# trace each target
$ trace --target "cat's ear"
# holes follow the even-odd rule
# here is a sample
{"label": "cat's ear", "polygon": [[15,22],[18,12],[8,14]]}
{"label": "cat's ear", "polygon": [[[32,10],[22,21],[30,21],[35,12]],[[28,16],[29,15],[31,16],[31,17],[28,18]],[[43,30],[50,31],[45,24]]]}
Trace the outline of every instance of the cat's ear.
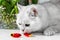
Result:
{"label": "cat's ear", "polygon": [[17,3],[18,10],[20,11],[22,9],[22,5],[21,5]]}
{"label": "cat's ear", "polygon": [[31,8],[34,15],[35,16],[37,16],[38,12],[36,8],[32,7],[34,8]]}

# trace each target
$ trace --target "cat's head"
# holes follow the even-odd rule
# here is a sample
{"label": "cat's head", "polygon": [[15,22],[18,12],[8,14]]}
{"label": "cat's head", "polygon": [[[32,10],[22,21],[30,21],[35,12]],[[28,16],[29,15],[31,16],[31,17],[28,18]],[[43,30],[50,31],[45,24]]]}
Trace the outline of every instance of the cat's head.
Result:
{"label": "cat's head", "polygon": [[24,32],[31,32],[39,30],[39,28],[41,25],[41,21],[39,17],[37,7],[34,5],[24,6],[18,5],[19,12],[16,17],[17,17],[17,18],[16,22],[18,26],[20,29],[20,30],[24,30]]}

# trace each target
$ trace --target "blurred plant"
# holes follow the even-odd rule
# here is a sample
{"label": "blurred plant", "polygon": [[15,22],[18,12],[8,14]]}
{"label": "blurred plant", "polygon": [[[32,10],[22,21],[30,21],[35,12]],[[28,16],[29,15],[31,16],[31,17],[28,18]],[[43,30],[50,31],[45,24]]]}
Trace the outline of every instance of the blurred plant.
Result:
{"label": "blurred plant", "polygon": [[[27,6],[25,5],[29,5],[29,4],[28,0],[0,0],[0,16],[2,16],[2,21],[6,24],[7,24],[8,27],[10,27],[10,29],[14,28],[16,25],[14,23],[14,25],[11,23],[15,22],[16,17],[15,17],[18,12],[17,3],[18,2],[21,4]],[[32,0],[32,3],[35,4],[37,3],[37,0]],[[5,25],[5,27],[6,27],[6,26]],[[13,26],[14,26],[14,27],[13,27]]]}
{"label": "blurred plant", "polygon": [[[28,5],[29,5],[29,0],[20,0],[18,3],[25,6]],[[32,4],[37,4],[38,0],[32,0]]]}
{"label": "blurred plant", "polygon": [[34,4],[37,4],[38,0],[32,0],[33,5]]}
{"label": "blurred plant", "polygon": [[[0,14],[2,14],[2,18],[5,23],[9,24],[15,21],[15,14],[17,14],[18,13],[17,3],[19,0],[0,0],[0,6],[1,6],[6,9],[3,9],[3,12],[1,8]],[[2,12],[2,13],[1,13]]]}
{"label": "blurred plant", "polygon": [[[2,17],[5,22],[5,23],[9,24],[15,21],[15,14],[17,14],[18,13],[17,2],[22,2],[23,5],[23,3],[26,5],[28,5],[28,0],[4,0],[0,0],[0,7],[1,5],[4,9],[5,8],[2,12]],[[32,0],[32,3],[35,4],[37,3],[37,0]],[[23,2],[21,1],[25,1]],[[1,14],[1,13],[0,12],[0,14]]]}

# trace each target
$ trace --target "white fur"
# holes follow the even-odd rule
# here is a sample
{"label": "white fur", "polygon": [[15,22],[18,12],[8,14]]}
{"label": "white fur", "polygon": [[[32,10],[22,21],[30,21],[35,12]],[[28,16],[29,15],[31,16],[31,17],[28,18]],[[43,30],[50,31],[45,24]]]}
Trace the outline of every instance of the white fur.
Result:
{"label": "white fur", "polygon": [[[23,7],[23,9],[19,10],[19,14],[17,14],[17,21],[16,22],[17,22],[18,26],[20,29],[25,29],[26,30],[28,28],[28,30],[31,30],[31,31],[36,31],[36,30],[39,30],[41,28],[41,25],[42,23],[40,22],[40,18],[38,16],[35,19],[31,19],[30,17],[28,17],[28,14],[30,13],[32,7],[36,8],[35,5],[27,6],[26,7]],[[30,27],[25,27],[25,24],[27,24],[27,23],[30,24]],[[22,25],[20,25],[18,23],[22,23]],[[22,26],[22,27],[19,27]],[[35,26],[38,26],[38,27]],[[40,27],[38,28],[38,27]]]}
{"label": "white fur", "polygon": [[38,4],[39,4],[50,1],[50,2],[54,3],[58,3],[60,0],[38,0]]}
{"label": "white fur", "polygon": [[[41,5],[37,5],[39,4],[36,5],[32,5],[24,6],[21,7],[20,5],[18,6],[19,12],[17,15],[17,19],[16,22],[18,26],[20,29],[20,30],[24,30],[24,32],[28,32],[28,33],[36,31],[43,31],[44,29],[44,34],[48,35],[53,34],[55,34],[55,31],[53,30],[51,34],[51,32],[50,28],[53,29],[58,29],[60,28],[60,26],[57,25],[60,25],[60,9],[59,8],[60,6],[58,4],[60,3],[56,4],[52,4],[51,2],[47,2]],[[36,17],[30,17],[29,14],[32,13],[33,15],[32,8],[35,8],[37,12],[38,12]],[[25,24],[30,24],[30,26],[28,27],[25,26]],[[46,30],[50,30],[50,31],[46,31]],[[19,25],[20,22],[21,25]],[[57,24],[56,25],[56,26],[53,25]],[[56,5],[57,5],[57,6],[56,7]],[[49,26],[49,27],[48,28],[48,26]],[[52,26],[53,27],[51,27],[51,26]]]}

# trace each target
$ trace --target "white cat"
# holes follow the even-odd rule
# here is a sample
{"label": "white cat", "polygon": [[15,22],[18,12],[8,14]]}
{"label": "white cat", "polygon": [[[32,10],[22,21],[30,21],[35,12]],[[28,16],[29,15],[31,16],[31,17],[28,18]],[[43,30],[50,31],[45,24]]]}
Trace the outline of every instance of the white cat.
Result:
{"label": "white cat", "polygon": [[34,4],[26,6],[22,6],[18,4],[17,7],[18,5],[19,13],[17,14],[17,18],[16,22],[18,26],[20,29],[20,30],[24,30],[24,32],[28,32],[29,33],[37,31],[41,31],[40,32],[42,31],[44,35],[53,35],[59,32],[60,32],[60,3],[58,3],[54,4],[50,2],[48,2],[44,3],[39,5],[39,4],[34,5]]}

